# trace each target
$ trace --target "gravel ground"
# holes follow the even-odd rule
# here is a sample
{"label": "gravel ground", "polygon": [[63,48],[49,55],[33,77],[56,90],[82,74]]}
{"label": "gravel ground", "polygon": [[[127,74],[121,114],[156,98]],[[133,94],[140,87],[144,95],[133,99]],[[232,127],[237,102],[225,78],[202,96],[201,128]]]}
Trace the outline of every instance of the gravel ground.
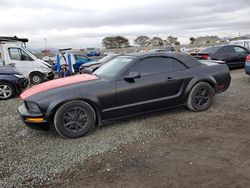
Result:
{"label": "gravel ground", "polygon": [[0,138],[0,187],[24,187],[37,185],[61,172],[72,168],[76,165],[80,164],[86,159],[94,155],[101,154],[110,150],[116,150],[118,146],[130,143],[140,139],[143,137],[156,134],[157,130],[146,128],[144,128],[142,122],[138,121],[119,123],[119,126],[113,125],[106,126],[95,129],[91,134],[83,138],[71,140],[69,139],[64,139],[54,132],[45,132],[33,130],[26,127],[24,125],[20,120],[16,111],[17,106],[20,104],[19,98],[6,101],[1,101],[0,104],[1,113]]}
{"label": "gravel ground", "polygon": [[[96,157],[98,160],[112,151],[118,151],[123,147],[130,147],[134,144],[146,143],[145,140],[160,140],[164,131],[164,136],[174,137],[179,130],[184,130],[188,135],[190,127],[195,127],[195,131],[199,129],[197,124],[203,123],[210,125],[211,117],[219,122],[230,120],[233,116],[237,121],[241,121],[247,118],[245,112],[249,112],[250,108],[249,89],[250,91],[250,78],[246,76],[242,70],[235,70],[231,72],[232,78],[232,83],[229,90],[215,97],[212,107],[206,112],[198,113],[194,113],[184,109],[168,112],[164,112],[144,117],[139,117],[134,120],[119,122],[96,129],[86,137],[74,140],[64,139],[59,136],[54,132],[44,132],[32,130],[24,126],[18,117],[16,109],[20,104],[20,100],[17,98],[6,101],[0,101],[0,187],[29,187],[41,185],[64,172],[69,172],[84,165],[86,161]],[[179,144],[183,138],[180,137]],[[250,121],[244,120],[249,124]]]}

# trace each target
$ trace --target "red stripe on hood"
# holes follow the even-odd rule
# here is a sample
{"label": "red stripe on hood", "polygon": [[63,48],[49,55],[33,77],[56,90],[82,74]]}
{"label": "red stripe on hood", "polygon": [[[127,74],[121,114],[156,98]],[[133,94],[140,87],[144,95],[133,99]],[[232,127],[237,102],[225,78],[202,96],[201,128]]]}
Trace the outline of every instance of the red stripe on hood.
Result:
{"label": "red stripe on hood", "polygon": [[38,85],[36,85],[24,91],[20,96],[21,99],[23,100],[35,94],[37,94],[41,92],[56,88],[60,87],[77,83],[82,82],[98,79],[99,78],[93,75],[85,74],[80,74],[82,75],[77,75],[63,78],[57,79],[50,81],[45,82]]}

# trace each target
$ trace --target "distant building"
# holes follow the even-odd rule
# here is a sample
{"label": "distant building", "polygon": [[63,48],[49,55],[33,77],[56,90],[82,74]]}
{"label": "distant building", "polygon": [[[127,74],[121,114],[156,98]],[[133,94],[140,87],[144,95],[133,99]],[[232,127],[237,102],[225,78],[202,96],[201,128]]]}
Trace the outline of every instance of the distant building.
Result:
{"label": "distant building", "polygon": [[40,52],[44,55],[42,56],[50,56],[50,50],[46,49],[45,49]]}

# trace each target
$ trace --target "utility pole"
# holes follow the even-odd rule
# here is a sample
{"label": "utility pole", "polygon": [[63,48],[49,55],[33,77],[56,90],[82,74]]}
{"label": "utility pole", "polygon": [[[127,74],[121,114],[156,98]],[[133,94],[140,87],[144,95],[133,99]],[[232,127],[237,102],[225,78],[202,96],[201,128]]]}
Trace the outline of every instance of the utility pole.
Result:
{"label": "utility pole", "polygon": [[46,38],[44,38],[45,44],[45,49],[47,49],[47,42]]}

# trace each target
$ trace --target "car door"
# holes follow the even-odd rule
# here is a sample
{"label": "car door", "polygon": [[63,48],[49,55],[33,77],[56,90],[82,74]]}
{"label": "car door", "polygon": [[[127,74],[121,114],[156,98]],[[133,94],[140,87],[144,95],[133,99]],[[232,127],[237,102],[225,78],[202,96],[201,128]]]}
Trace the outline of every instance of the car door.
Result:
{"label": "car door", "polygon": [[187,69],[187,67],[178,61],[172,58],[160,57],[151,57],[140,61],[134,65],[124,72],[123,76],[124,76],[132,72],[138,72],[141,76],[131,81],[127,80],[122,77],[117,80],[116,85],[116,90],[118,102],[118,106],[119,114],[123,116],[149,111],[170,106],[177,105],[178,98],[181,94],[184,82],[184,79],[181,78],[183,74],[178,74],[178,72],[181,72]]}
{"label": "car door", "polygon": [[23,74],[23,75],[28,76],[30,72],[34,69],[33,59],[25,52],[20,48],[16,47],[9,47],[8,50],[9,60],[9,64],[14,64],[18,71]]}
{"label": "car door", "polygon": [[243,48],[239,46],[235,46],[233,47],[234,49],[235,55],[237,58],[237,62],[236,60],[237,65],[242,66],[246,65],[245,64],[246,58],[248,54],[248,53],[247,49]]}
{"label": "car door", "polygon": [[233,46],[224,46],[220,48],[216,53],[216,59],[218,59],[226,62],[226,64],[230,67],[234,66],[234,65],[237,60],[237,58],[235,52],[233,48]]}

